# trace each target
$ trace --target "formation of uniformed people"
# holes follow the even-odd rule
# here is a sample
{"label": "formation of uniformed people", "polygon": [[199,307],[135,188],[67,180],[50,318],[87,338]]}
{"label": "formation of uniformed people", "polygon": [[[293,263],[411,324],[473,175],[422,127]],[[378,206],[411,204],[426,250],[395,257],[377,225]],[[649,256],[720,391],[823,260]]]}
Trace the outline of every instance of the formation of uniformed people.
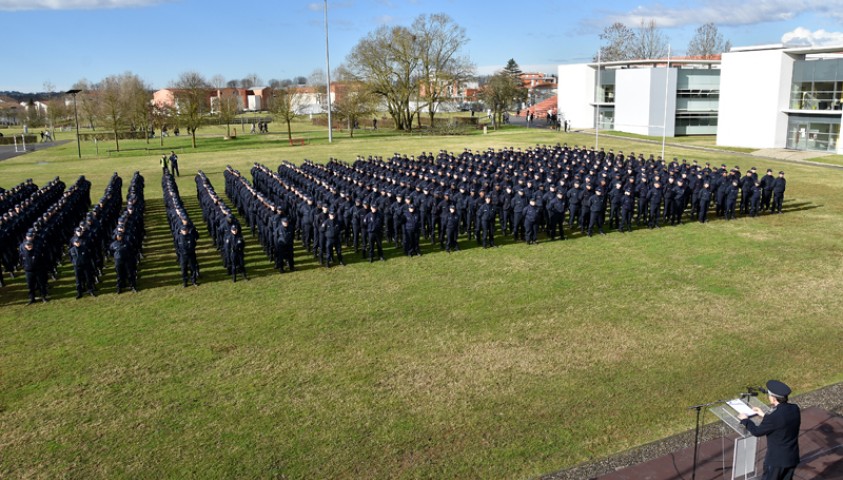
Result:
{"label": "formation of uniformed people", "polygon": [[199,267],[196,255],[196,247],[199,235],[184,206],[175,179],[167,170],[162,173],[162,189],[167,217],[174,244],[178,263],[180,267],[183,287],[187,287],[188,279],[194,286],[198,286],[199,272]]}
{"label": "formation of uniformed people", "polygon": [[[635,227],[659,228],[691,220],[706,222],[713,215],[729,220],[741,215],[756,216],[764,212],[781,213],[786,184],[784,172],[759,176],[756,168],[746,171],[675,159],[671,162],[649,156],[558,145],[478,151],[424,153],[417,157],[396,154],[390,159],[360,157],[352,164],[332,159],[324,165],[306,161],[300,167],[285,161],[274,171],[256,163],[251,170],[252,184],[231,166],[225,169],[225,192],[278,270],[294,269],[293,244],[296,238],[323,265],[344,264],[343,246],[371,261],[384,259],[382,241],[390,242],[408,256],[422,255],[421,239],[450,252],[459,251],[459,238],[463,235],[485,248],[495,247],[496,233],[530,244],[538,243],[540,231],[550,240],[570,238],[565,229],[589,236],[611,229],[629,233]],[[246,276],[244,239],[239,221],[214,190],[205,173],[196,174],[197,195],[209,233],[233,281]],[[0,232],[2,268],[14,270],[23,249],[10,255],[7,245],[25,241],[21,218],[30,222],[42,215],[63,189],[57,180],[41,191],[29,181],[0,194],[0,201],[18,203],[3,216]],[[169,168],[163,168],[162,184],[167,212],[184,283],[197,283],[199,272],[195,251],[198,233],[186,213]],[[115,257],[119,288],[135,288],[141,242],[127,237],[125,212],[108,248]],[[71,243],[73,261],[85,267],[78,269],[77,295],[93,291],[103,268],[97,253],[86,252],[85,243],[97,222],[104,222],[96,212]],[[52,245],[39,253],[48,259],[40,263],[53,266],[61,248]]]}
{"label": "formation of uniformed people", "polygon": [[81,176],[76,183],[64,192],[59,200],[48,208],[46,212],[35,220],[32,226],[27,232],[19,250],[20,262],[25,274],[30,304],[34,303],[38,295],[44,303],[48,301],[48,276],[56,279],[56,269],[64,254],[64,247],[76,224],[83,218],[91,203],[90,196],[91,183]]}
{"label": "formation of uniformed people", "polygon": [[122,206],[122,178],[115,172],[112,176],[103,196],[93,207],[75,229],[69,243],[68,253],[73,267],[76,283],[77,299],[81,298],[86,292],[93,296],[103,272],[104,262],[110,240],[109,233],[113,231],[116,226]]}
{"label": "formation of uniformed people", "polygon": [[201,169],[195,177],[197,188],[197,195],[209,233],[214,242],[215,247],[220,251],[224,266],[235,283],[239,272],[244,278],[248,280],[245,265],[245,244],[239,222],[225,203],[216,193],[210,181]]}
{"label": "formation of uniformed people", "polygon": [[61,197],[64,192],[66,185],[58,177],[39,189],[30,179],[0,195],[0,204],[7,208],[0,219],[0,287],[6,286],[2,272],[7,271],[12,279],[20,263],[20,247],[23,242],[27,232],[38,218]]}
{"label": "formation of uniformed people", "polygon": [[114,267],[117,278],[116,283],[118,295],[127,287],[137,293],[138,265],[143,256],[142,249],[146,232],[144,219],[145,205],[144,189],[145,185],[144,178],[139,172],[135,172],[128,188],[126,204],[124,209],[119,217],[109,245],[109,253],[114,262]]}
{"label": "formation of uniformed people", "polygon": [[626,233],[641,225],[653,229],[690,220],[708,222],[712,205],[717,216],[729,220],[740,214],[754,216],[766,211],[780,213],[785,188],[784,171],[775,179],[770,169],[762,179],[754,168],[742,175],[740,169],[675,159],[671,162],[651,157],[559,145],[522,149],[466,151],[459,155],[442,151],[437,155],[423,153],[419,158],[396,155],[389,160],[359,158],[352,165],[332,159],[324,166],[308,161],[298,167],[285,161],[275,173],[258,164],[251,170],[257,192],[265,194],[288,214],[306,249],[321,259],[325,244],[320,229],[332,209],[345,229],[342,234],[346,244],[356,249],[362,243],[364,255],[369,256],[362,222],[375,204],[382,217],[385,238],[411,256],[421,253],[417,240],[422,237],[451,252],[457,248],[454,235],[466,235],[485,247],[494,246],[494,231],[534,244],[542,230],[549,239],[566,239],[565,226],[584,235],[605,234],[607,227]]}

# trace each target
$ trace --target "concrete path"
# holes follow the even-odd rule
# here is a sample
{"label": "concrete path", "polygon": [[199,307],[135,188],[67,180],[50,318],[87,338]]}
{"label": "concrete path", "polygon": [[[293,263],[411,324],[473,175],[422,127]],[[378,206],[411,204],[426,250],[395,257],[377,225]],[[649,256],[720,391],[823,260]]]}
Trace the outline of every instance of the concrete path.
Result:
{"label": "concrete path", "polygon": [[44,143],[43,142],[26,145],[26,152],[15,152],[15,148],[14,145],[0,145],[0,161],[5,160],[28,153],[45,149],[68,143],[74,140],[61,140],[52,142]]}

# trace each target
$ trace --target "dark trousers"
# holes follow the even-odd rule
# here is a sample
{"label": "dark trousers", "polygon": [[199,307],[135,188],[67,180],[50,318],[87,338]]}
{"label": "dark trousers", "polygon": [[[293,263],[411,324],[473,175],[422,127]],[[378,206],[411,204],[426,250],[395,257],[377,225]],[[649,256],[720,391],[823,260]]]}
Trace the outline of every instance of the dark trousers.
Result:
{"label": "dark trousers", "polygon": [[773,196],[773,205],[771,211],[781,213],[782,211],[783,197],[783,193],[774,193]]}
{"label": "dark trousers", "polygon": [[194,283],[198,280],[198,267],[195,255],[193,256],[184,256],[180,258],[180,266],[182,279],[184,284],[186,285],[189,278],[192,283]]}
{"label": "dark trousers", "polygon": [[446,244],[445,249],[449,252],[453,250],[458,250],[458,240],[457,242],[458,234],[458,229],[446,229]]}
{"label": "dark trousers", "polygon": [[368,245],[369,259],[373,261],[375,252],[377,249],[378,258],[383,258],[382,241],[382,236],[380,232],[369,232],[368,235]]}
{"label": "dark trousers", "polygon": [[578,204],[571,204],[569,208],[570,213],[569,220],[569,228],[572,228],[575,221],[576,220],[578,219],[579,215],[580,205]]}
{"label": "dark trousers", "polygon": [[765,465],[763,472],[762,480],[793,480],[796,467],[770,467]]}
{"label": "dark trousers", "polygon": [[484,248],[492,247],[495,246],[494,239],[494,222],[484,222],[482,226],[480,235],[482,236],[482,243]]}
{"label": "dark trousers", "polygon": [[525,236],[527,244],[536,243],[537,239],[538,224],[534,221],[530,222],[525,222],[525,232],[526,232]]}
{"label": "dark trousers", "polygon": [[30,300],[34,300],[36,296],[36,293],[40,293],[42,298],[46,297],[47,293],[46,277],[47,277],[46,272],[34,271],[26,271],[25,276]]}
{"label": "dark trousers", "polygon": [[709,208],[709,202],[702,202],[700,203],[699,212],[699,222],[704,224],[707,220],[707,216]]}
{"label": "dark trousers", "polygon": [[619,229],[622,233],[625,230],[632,231],[632,227],[633,209],[621,209],[621,219]]}

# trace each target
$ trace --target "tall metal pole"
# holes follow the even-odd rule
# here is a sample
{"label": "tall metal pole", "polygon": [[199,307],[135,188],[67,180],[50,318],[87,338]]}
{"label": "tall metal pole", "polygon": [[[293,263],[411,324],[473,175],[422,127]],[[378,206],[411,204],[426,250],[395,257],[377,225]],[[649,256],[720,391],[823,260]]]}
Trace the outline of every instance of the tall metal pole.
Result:
{"label": "tall metal pole", "polygon": [[75,120],[76,128],[76,134],[77,144],[78,158],[81,159],[81,148],[79,132],[78,110],[77,107],[77,94],[82,90],[74,89],[67,92],[73,95],[74,107]]}
{"label": "tall metal pole", "polygon": [[663,126],[662,153],[661,154],[662,160],[665,161],[666,127],[667,122],[669,83],[670,61],[671,52],[670,45],[668,45],[667,66],[666,70],[665,85],[664,107]]}
{"label": "tall metal pole", "polygon": [[601,53],[600,49],[598,52],[597,73],[596,81],[595,100],[595,153],[599,147],[599,121],[600,123],[599,115],[601,99],[600,98],[601,69]]}
{"label": "tall metal pole", "polygon": [[330,60],[329,55],[328,19],[328,1],[324,0],[325,18],[325,29],[326,51],[327,87],[328,121],[328,139],[329,143],[332,143],[332,111],[331,88]]}

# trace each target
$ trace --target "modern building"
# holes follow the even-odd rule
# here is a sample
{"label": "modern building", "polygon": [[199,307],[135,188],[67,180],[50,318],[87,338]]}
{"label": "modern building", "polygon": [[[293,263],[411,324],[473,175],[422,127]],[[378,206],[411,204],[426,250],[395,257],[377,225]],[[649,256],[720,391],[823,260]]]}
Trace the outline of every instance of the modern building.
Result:
{"label": "modern building", "polygon": [[782,148],[843,153],[840,138],[843,90],[843,45],[827,47],[790,47],[782,45],[735,48],[722,56],[721,94],[719,127],[717,133],[717,145],[751,148]]}
{"label": "modern building", "polygon": [[565,65],[558,66],[559,85],[557,106],[560,119],[569,121],[572,128],[593,128],[597,126],[602,130],[614,130],[650,136],[711,135],[717,133],[720,83],[720,58],[716,56],[712,58],[686,57],[679,58]]}
{"label": "modern building", "polygon": [[839,129],[843,116],[843,45],[820,47],[784,45],[764,45],[735,48],[717,58],[676,58],[668,59],[565,65],[559,65],[558,111],[562,119],[571,122],[571,127],[620,131],[652,136],[715,135],[717,145],[758,149],[781,148],[843,153]]}

